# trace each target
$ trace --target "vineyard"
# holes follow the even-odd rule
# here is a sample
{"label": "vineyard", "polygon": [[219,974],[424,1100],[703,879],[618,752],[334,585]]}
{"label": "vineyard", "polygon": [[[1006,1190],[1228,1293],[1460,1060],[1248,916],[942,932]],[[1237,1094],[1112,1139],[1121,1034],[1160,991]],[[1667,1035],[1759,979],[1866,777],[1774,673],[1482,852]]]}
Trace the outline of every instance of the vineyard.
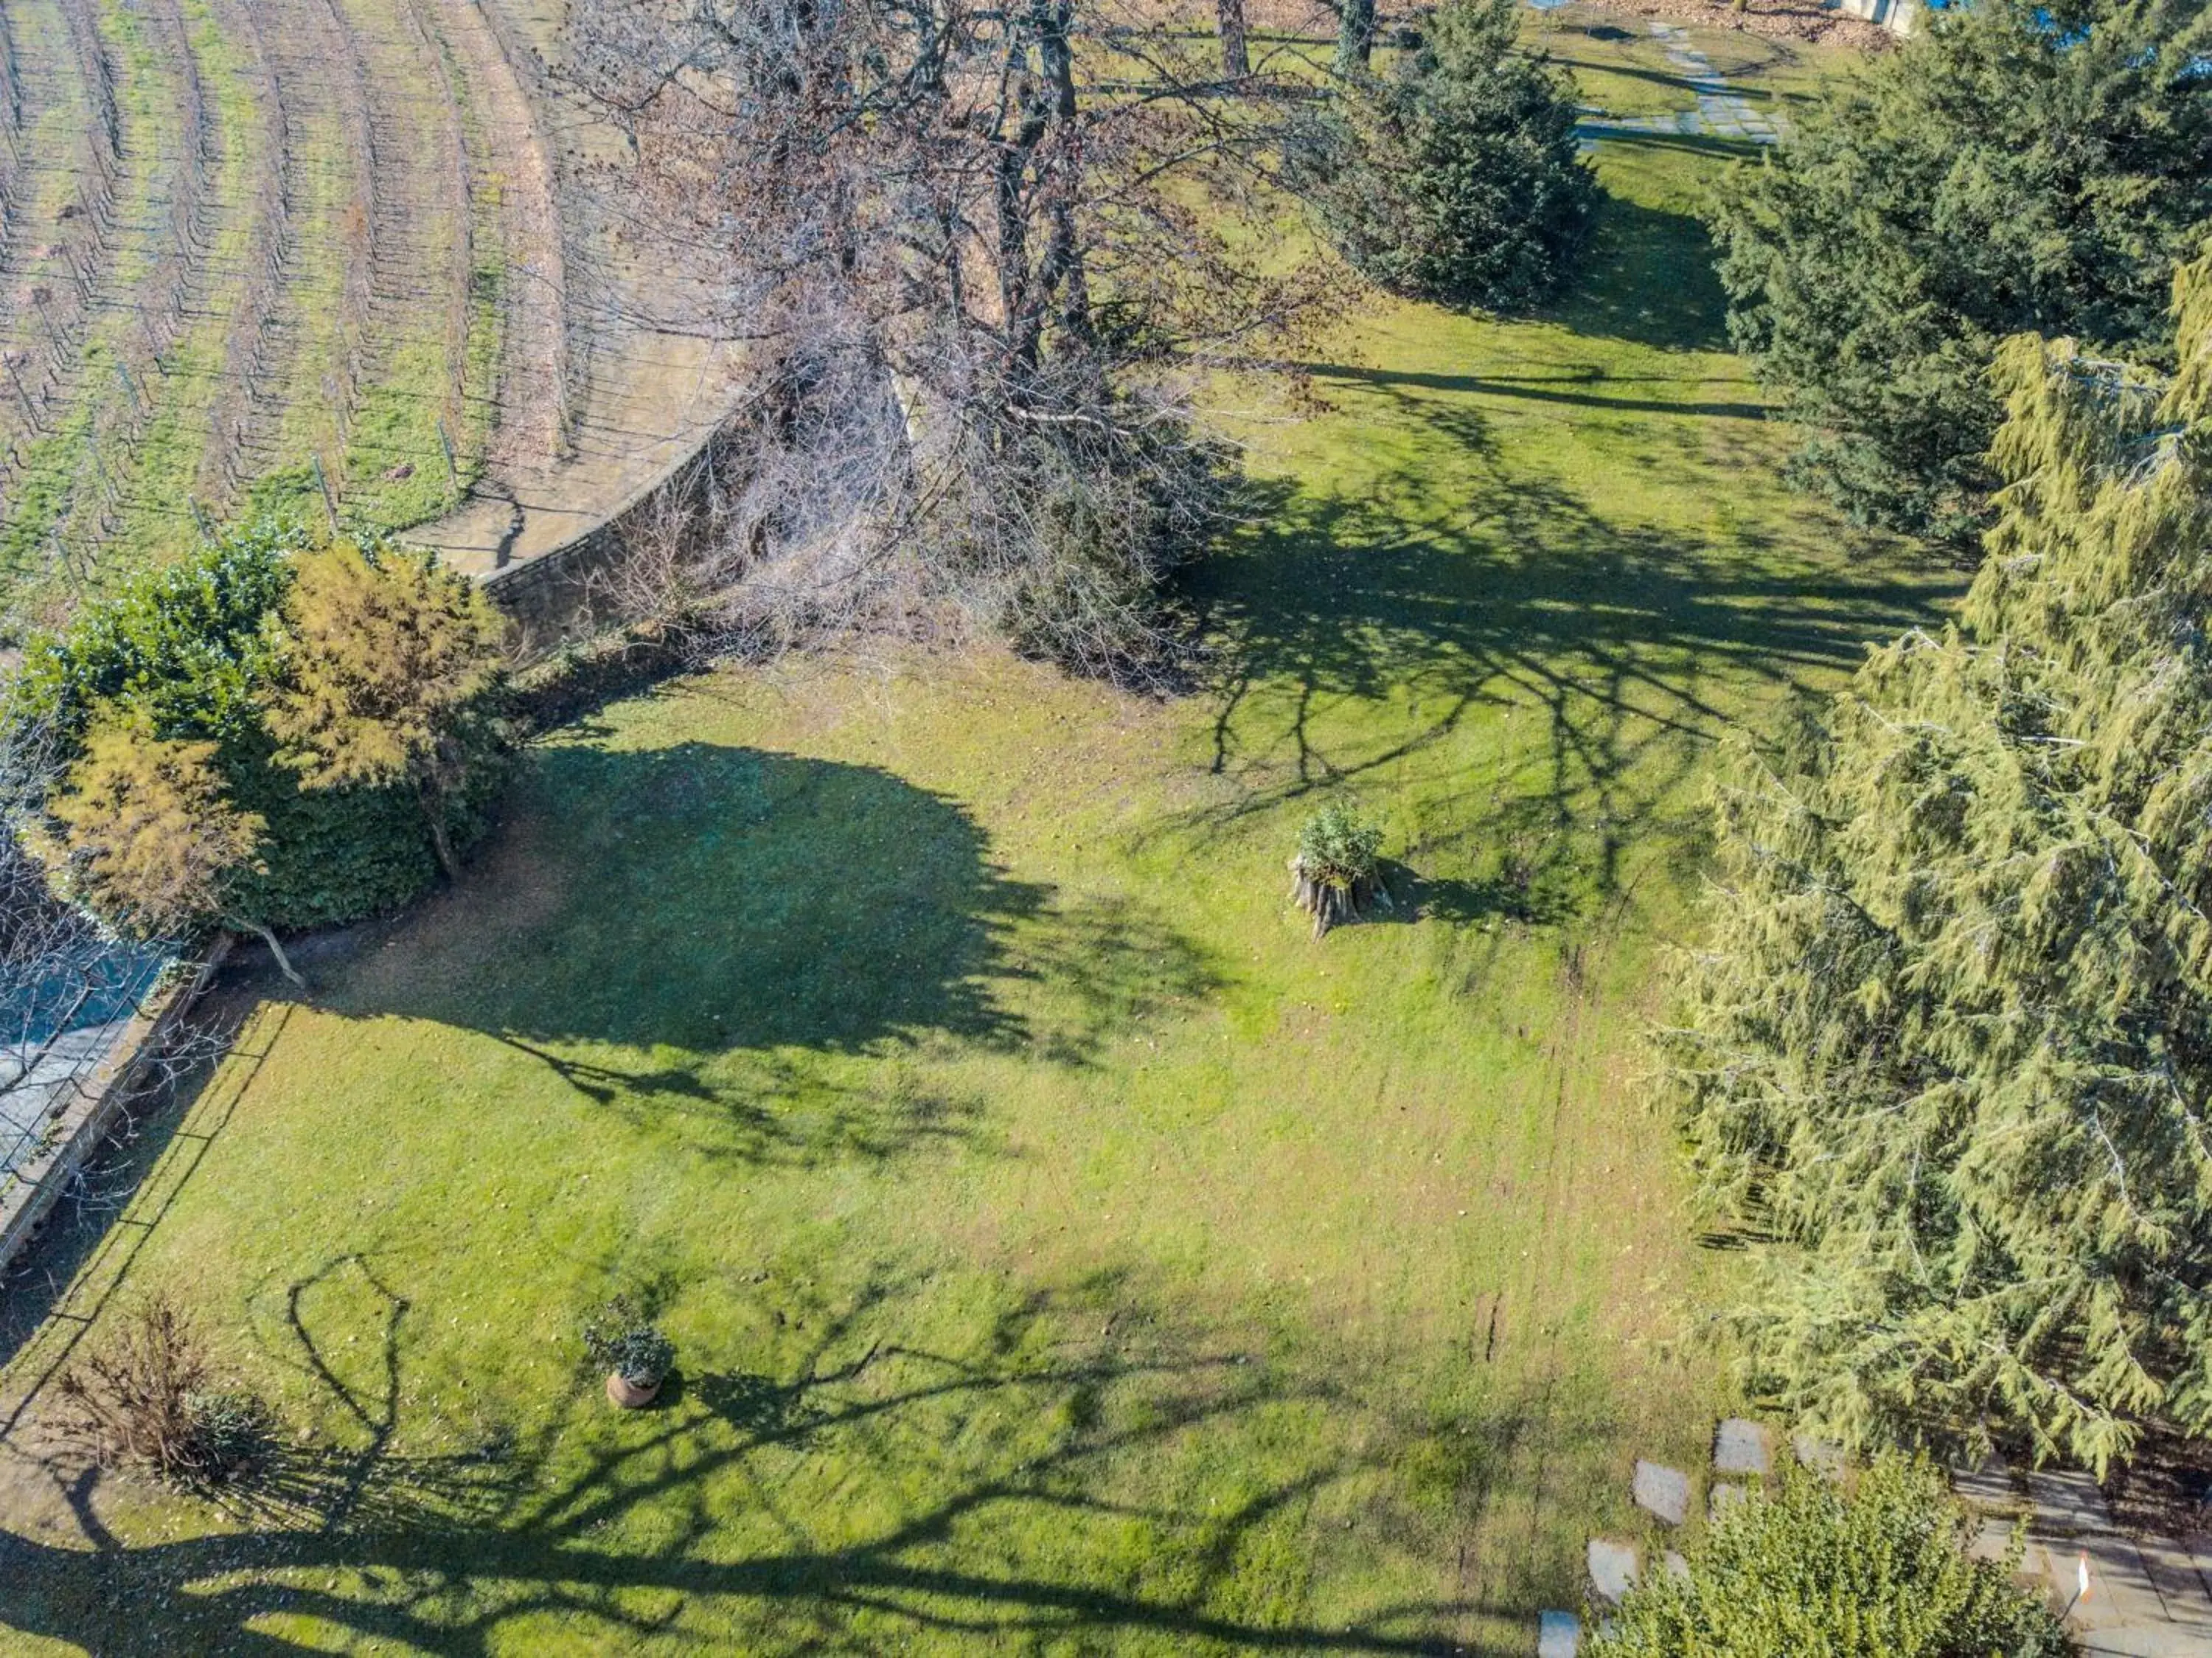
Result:
{"label": "vineyard", "polygon": [[0,0],[0,612],[9,637],[225,523],[268,514],[349,529],[418,531],[461,564],[485,568],[545,551],[590,524],[684,453],[716,411],[717,357],[689,330],[665,326],[693,302],[670,261],[631,245],[617,216],[609,139],[558,83],[559,15],[503,0]]}

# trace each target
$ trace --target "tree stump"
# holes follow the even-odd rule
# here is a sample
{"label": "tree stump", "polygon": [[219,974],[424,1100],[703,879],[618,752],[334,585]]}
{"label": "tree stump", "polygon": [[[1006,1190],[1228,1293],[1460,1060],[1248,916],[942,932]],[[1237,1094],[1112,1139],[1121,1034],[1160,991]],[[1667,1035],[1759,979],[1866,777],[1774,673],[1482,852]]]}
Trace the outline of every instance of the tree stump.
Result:
{"label": "tree stump", "polygon": [[1288,865],[1292,878],[1291,899],[1314,917],[1314,937],[1320,940],[1331,927],[1359,920],[1372,909],[1394,907],[1377,870],[1346,874],[1331,869],[1310,869],[1302,856],[1293,856]]}

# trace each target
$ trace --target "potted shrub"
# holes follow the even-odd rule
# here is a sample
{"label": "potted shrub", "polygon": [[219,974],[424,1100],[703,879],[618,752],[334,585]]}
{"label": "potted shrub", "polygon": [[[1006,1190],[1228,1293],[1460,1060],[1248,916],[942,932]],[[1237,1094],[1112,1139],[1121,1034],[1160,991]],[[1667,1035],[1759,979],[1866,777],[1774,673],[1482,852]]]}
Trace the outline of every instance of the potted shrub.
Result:
{"label": "potted shrub", "polygon": [[1313,916],[1316,939],[1332,926],[1358,918],[1375,905],[1390,908],[1390,899],[1382,882],[1379,853],[1382,833],[1379,826],[1364,820],[1351,804],[1334,802],[1308,820],[1300,834],[1297,852],[1290,862],[1292,899]]}
{"label": "potted shrub", "polygon": [[675,1358],[673,1345],[659,1329],[635,1312],[626,1302],[617,1301],[601,1313],[585,1329],[585,1342],[592,1358],[607,1368],[605,1390],[610,1401],[624,1409],[638,1409],[653,1401]]}

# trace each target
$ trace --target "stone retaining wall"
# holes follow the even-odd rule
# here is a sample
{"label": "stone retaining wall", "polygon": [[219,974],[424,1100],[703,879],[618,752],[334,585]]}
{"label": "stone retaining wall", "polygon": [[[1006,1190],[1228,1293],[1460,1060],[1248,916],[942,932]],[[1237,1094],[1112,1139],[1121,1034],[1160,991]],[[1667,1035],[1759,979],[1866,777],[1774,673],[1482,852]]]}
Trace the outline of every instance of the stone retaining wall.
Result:
{"label": "stone retaining wall", "polygon": [[153,994],[127,1021],[106,1057],[55,1122],[46,1149],[18,1165],[14,1179],[0,1196],[0,1271],[3,1271],[56,1204],[91,1154],[115,1126],[118,1116],[145,1084],[149,1070],[173,1039],[178,1027],[228,954],[229,940],[223,936],[196,967]]}
{"label": "stone retaining wall", "polygon": [[516,654],[525,661],[539,657],[595,631],[596,611],[604,607],[598,579],[621,558],[634,533],[671,502],[681,509],[696,506],[703,498],[709,475],[708,447],[703,444],[647,483],[592,528],[538,557],[497,569],[478,578],[484,593],[514,625]]}

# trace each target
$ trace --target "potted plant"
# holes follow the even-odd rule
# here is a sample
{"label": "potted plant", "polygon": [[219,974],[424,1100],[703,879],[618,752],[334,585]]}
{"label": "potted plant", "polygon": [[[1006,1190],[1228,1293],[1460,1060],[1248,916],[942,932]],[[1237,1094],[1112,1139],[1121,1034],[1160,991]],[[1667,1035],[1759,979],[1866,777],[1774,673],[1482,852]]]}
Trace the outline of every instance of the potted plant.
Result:
{"label": "potted plant", "polygon": [[616,1301],[586,1326],[585,1343],[592,1358],[607,1368],[605,1391],[610,1400],[623,1409],[638,1409],[653,1402],[674,1361],[674,1348],[669,1338],[623,1301]]}

